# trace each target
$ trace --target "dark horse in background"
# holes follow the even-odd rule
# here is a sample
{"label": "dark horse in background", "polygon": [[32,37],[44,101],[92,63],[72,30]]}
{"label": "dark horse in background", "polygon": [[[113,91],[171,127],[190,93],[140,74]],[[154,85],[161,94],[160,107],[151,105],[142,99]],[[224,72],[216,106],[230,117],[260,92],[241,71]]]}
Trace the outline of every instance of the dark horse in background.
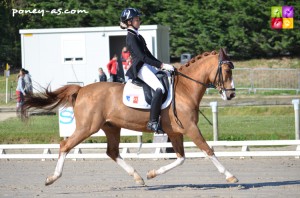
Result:
{"label": "dark horse in background", "polygon": [[[60,147],[58,161],[53,175],[48,177],[45,184],[49,185],[56,181],[62,174],[65,159],[69,151],[84,140],[101,129],[105,132],[107,139],[107,155],[119,165],[131,176],[132,176],[137,184],[144,185],[144,180],[134,168],[122,159],[119,152],[120,134],[120,129],[125,128],[133,130],[153,133],[145,128],[149,118],[149,110],[136,109],[125,106],[122,101],[122,96],[124,85],[119,83],[103,82],[99,82],[82,87],[75,85],[66,85],[54,91],[46,89],[42,92],[30,95],[26,95],[22,113],[26,116],[30,108],[52,110],[59,106],[68,105],[74,107],[74,114],[76,121],[76,128],[73,134],[67,139],[60,142]],[[161,111],[161,119],[163,130],[167,133],[177,157],[175,161],[165,166],[151,170],[147,174],[147,180],[165,173],[182,164],[185,160],[185,155],[183,143],[183,135],[189,137],[205,154],[213,163],[220,173],[224,174],[227,181],[233,183],[239,180],[227,170],[219,161],[203,137],[200,130],[197,125],[198,121],[198,113],[200,102],[205,92],[206,88],[213,87],[219,90],[221,97],[225,100],[229,100],[235,97],[235,92],[232,74],[233,65],[222,48],[219,52],[206,52],[197,56],[175,71],[174,84],[174,91],[175,107],[170,106]],[[176,113],[172,112],[176,108]]]}

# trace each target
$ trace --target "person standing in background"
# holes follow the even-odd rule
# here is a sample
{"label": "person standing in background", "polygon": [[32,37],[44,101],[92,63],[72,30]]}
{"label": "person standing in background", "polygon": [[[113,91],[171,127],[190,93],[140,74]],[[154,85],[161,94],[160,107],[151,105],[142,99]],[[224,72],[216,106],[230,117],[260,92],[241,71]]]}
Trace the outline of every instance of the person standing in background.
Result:
{"label": "person standing in background", "polygon": [[32,93],[33,91],[32,82],[31,77],[28,70],[25,70],[23,67],[22,69],[23,73],[26,75],[24,75],[25,89],[24,87],[25,93]]}
{"label": "person standing in background", "polygon": [[121,54],[121,58],[124,74],[124,78],[125,82],[127,82],[129,78],[126,75],[126,73],[131,65],[130,62],[131,62],[130,59],[130,54],[129,49],[128,51],[126,46],[124,47],[123,48]]}
{"label": "person standing in background", "polygon": [[111,59],[107,65],[108,72],[110,76],[110,81],[113,82],[117,82],[117,74],[118,62],[118,58],[116,54],[115,54],[112,59]]}
{"label": "person standing in background", "polygon": [[17,98],[17,102],[16,111],[17,115],[19,115],[21,111],[22,106],[24,101],[24,96],[26,95],[25,91],[24,87],[25,89],[25,83],[24,79],[25,73],[23,69],[22,68],[19,72],[17,82],[16,94]]}
{"label": "person standing in background", "polygon": [[107,81],[107,77],[102,68],[101,67],[98,69],[99,75],[99,82],[106,82]]}

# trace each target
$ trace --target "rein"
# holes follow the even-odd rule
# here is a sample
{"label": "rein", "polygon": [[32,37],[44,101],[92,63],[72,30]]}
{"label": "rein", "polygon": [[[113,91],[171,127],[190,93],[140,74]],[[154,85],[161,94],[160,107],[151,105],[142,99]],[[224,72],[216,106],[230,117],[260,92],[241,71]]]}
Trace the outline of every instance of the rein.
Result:
{"label": "rein", "polygon": [[[172,76],[173,92],[173,99],[172,103],[173,113],[174,114],[176,123],[182,128],[184,128],[181,122],[178,117],[175,102],[175,75],[180,75],[190,80],[207,88],[212,88],[216,89],[217,88],[216,83],[218,86],[219,84],[221,88],[220,92],[225,91],[235,91],[235,88],[227,89],[224,86],[224,81],[222,73],[222,64],[228,64],[231,69],[234,69],[234,66],[232,62],[231,61],[223,60],[219,60],[217,72],[214,79],[214,82],[212,83],[207,84],[196,80],[180,72],[176,69],[172,72]],[[210,121],[205,117],[203,113],[199,110],[199,111],[210,124],[212,125]],[[217,83],[217,78],[219,78],[219,80]]]}
{"label": "rein", "polygon": [[182,73],[177,70],[174,70],[175,74],[180,75],[188,79],[204,86],[207,88],[214,88],[215,90],[216,86],[212,83],[206,84],[196,80]]}
{"label": "rein", "polygon": [[[180,75],[188,79],[204,86],[207,88],[212,88],[216,89],[217,88],[216,84],[219,85],[221,85],[222,88],[221,89],[225,91],[235,91],[235,88],[228,89],[224,88],[224,81],[222,73],[222,64],[228,64],[232,70],[234,68],[233,63],[230,61],[226,61],[226,60],[224,61],[219,61],[217,72],[215,76],[214,81],[213,83],[206,84],[202,82],[196,80],[180,72],[176,69],[174,71],[175,75]],[[217,82],[217,77],[219,78],[219,82]]]}
{"label": "rein", "polygon": [[176,123],[183,129],[184,128],[181,122],[178,117],[175,103],[175,73],[176,75],[175,71],[177,72],[176,68],[172,73],[171,71],[171,82],[173,86],[172,88],[173,90],[172,98],[173,98],[172,103],[173,115],[174,113]]}

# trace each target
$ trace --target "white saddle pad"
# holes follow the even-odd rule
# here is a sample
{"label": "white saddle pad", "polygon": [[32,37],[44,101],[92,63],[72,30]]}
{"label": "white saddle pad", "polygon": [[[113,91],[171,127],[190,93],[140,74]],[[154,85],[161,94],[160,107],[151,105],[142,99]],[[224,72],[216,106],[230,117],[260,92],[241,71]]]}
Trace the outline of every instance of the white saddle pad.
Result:
{"label": "white saddle pad", "polygon": [[[123,93],[123,103],[127,106],[135,108],[144,109],[150,109],[151,107],[152,106],[148,104],[145,99],[143,88],[134,84],[133,84],[131,79],[129,79],[125,85]],[[171,77],[169,73],[168,74],[169,86],[169,90],[167,98],[163,104],[162,103],[161,109],[163,109],[169,106],[172,100],[173,92],[173,87],[171,83]]]}

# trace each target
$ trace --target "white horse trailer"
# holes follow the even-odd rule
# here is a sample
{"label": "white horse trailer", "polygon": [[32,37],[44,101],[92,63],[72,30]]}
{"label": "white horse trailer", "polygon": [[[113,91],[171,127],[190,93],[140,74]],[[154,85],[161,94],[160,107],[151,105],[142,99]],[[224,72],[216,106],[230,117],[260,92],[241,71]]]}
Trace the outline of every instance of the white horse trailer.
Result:
{"label": "white horse trailer", "polygon": [[[119,58],[119,65],[118,76],[123,77],[123,70],[121,65],[120,56],[122,48],[126,45],[126,39],[127,31],[123,30],[119,27],[99,27],[77,28],[36,29],[23,29],[19,31],[21,35],[22,63],[22,67],[28,70],[32,77],[34,87],[38,84],[44,87],[50,86],[52,90],[60,87],[66,84],[78,84],[84,86],[98,81],[98,68],[102,67],[107,75],[107,64],[114,54],[117,54]],[[169,27],[157,25],[145,25],[140,28],[139,32],[145,39],[149,49],[153,55],[163,62],[169,63],[170,59],[169,50]]]}

